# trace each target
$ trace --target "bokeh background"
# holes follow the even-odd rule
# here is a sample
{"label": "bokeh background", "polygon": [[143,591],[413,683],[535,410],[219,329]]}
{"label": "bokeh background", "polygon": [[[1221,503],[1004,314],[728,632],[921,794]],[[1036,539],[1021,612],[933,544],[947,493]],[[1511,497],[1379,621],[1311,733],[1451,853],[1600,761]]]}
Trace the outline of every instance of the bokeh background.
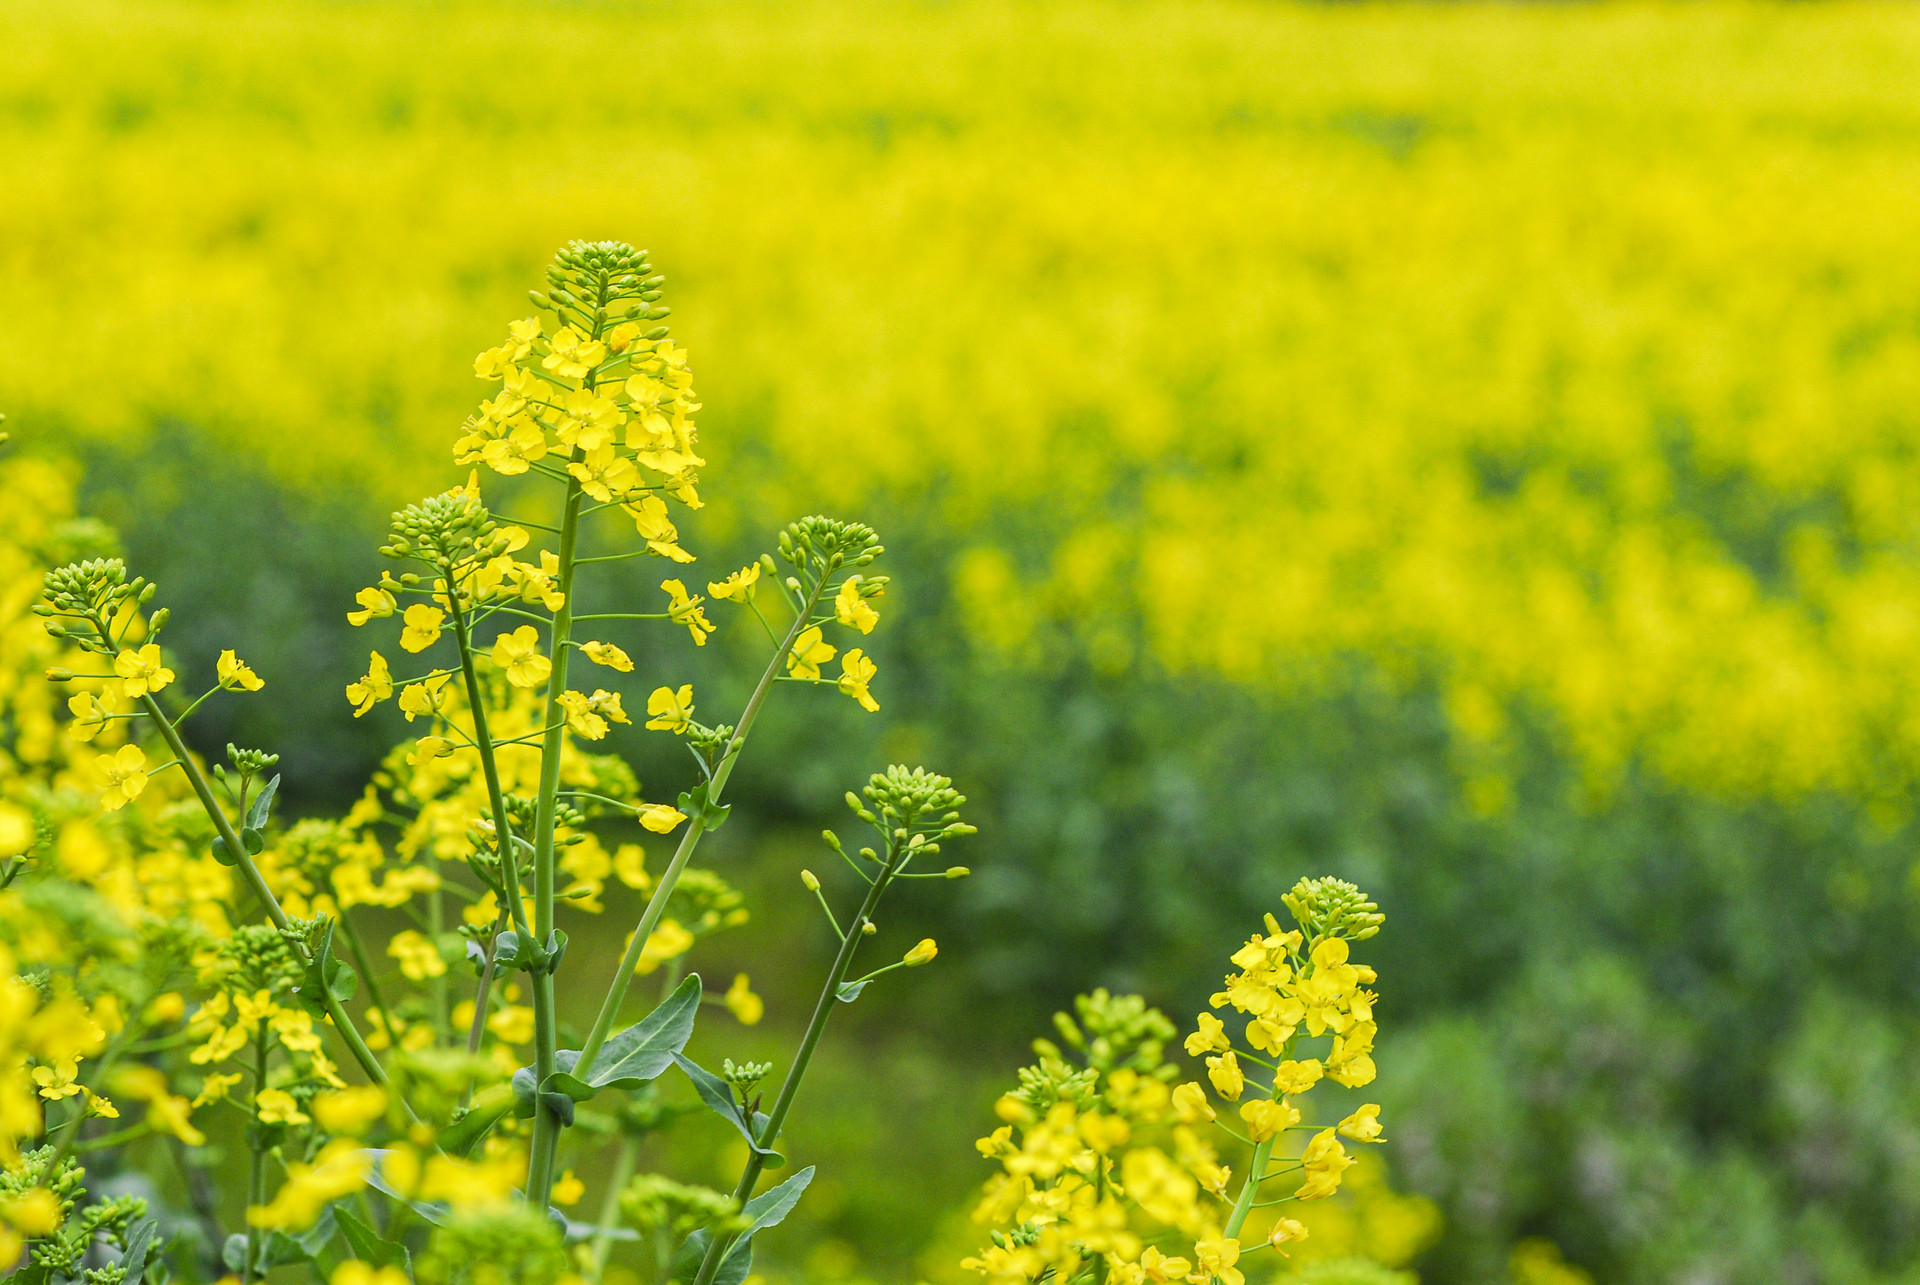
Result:
{"label": "bokeh background", "polygon": [[[296,809],[321,813],[352,798],[400,724],[352,718],[339,692],[362,668],[343,616],[393,507],[455,481],[448,444],[481,390],[469,372],[564,240],[617,236],[652,250],[703,391],[710,508],[682,530],[716,576],[802,511],[864,517],[884,533],[896,582],[874,652],[883,714],[789,701],[749,757],[713,864],[748,891],[754,925],[702,948],[701,970],[751,969],[770,1016],[714,1048],[776,1057],[801,1021],[825,938],[794,878],[843,789],[893,759],[950,772],[973,798],[972,880],[919,886],[888,930],[941,940],[941,960],[844,1015],[792,1134],[826,1175],[766,1253],[788,1280],[955,1281],[989,1105],[1055,1009],[1093,985],[1140,991],[1182,1018],[1211,990],[1228,952],[1302,873],[1353,878],[1383,905],[1381,1052],[1393,1188],[1431,1200],[1441,1221],[1412,1266],[1437,1285],[1510,1280],[1514,1245],[1545,1240],[1602,1283],[1920,1281],[1920,882],[1915,825],[1920,699],[1920,12],[1891,4],[1304,5],[1193,0],[150,4],[4,2],[0,21],[0,404],[25,454],[51,459],[166,595],[189,664],[236,645],[272,686],[202,738],[279,748]],[[744,664],[723,632],[693,680],[723,694]],[[634,736],[619,747],[663,785],[681,768]],[[655,1158],[715,1181],[696,1145]]]}

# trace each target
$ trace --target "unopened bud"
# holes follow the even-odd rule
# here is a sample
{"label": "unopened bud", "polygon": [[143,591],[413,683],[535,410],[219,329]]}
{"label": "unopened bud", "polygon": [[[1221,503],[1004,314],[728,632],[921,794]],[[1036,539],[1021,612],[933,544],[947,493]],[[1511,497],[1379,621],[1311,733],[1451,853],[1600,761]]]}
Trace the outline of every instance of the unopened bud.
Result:
{"label": "unopened bud", "polygon": [[803,884],[809,891],[819,891],[820,883],[817,877],[809,870],[803,869],[800,873]]}
{"label": "unopened bud", "polygon": [[46,669],[45,674],[48,681],[56,683],[64,683],[72,680],[74,675],[71,670],[56,667]]}
{"label": "unopened bud", "polygon": [[164,628],[170,617],[170,609],[163,608],[153,614],[149,623],[147,633],[149,637],[157,634]]}
{"label": "unopened bud", "polygon": [[867,936],[871,936],[877,933],[877,925],[870,921],[868,921],[862,924],[862,933]]}
{"label": "unopened bud", "polygon": [[948,867],[945,873],[945,877],[950,880],[962,879],[970,876],[970,869],[963,866]]}
{"label": "unopened bud", "polygon": [[917,967],[931,962],[937,956],[937,945],[933,938],[924,939],[906,953],[902,962],[908,967]]}

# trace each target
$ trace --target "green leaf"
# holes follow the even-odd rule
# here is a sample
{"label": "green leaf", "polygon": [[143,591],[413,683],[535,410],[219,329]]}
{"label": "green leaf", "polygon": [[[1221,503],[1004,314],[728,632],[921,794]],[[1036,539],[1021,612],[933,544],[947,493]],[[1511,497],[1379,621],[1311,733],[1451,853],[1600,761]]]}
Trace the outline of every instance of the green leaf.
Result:
{"label": "green leaf", "polygon": [[692,1033],[702,997],[702,983],[698,974],[690,974],[663,1002],[639,1022],[608,1038],[586,1079],[597,1088],[612,1087],[630,1089],[639,1087],[661,1076],[685,1046]]}
{"label": "green leaf", "polygon": [[142,1285],[145,1275],[153,1239],[159,1225],[153,1219],[145,1219],[136,1224],[128,1236],[127,1247],[119,1264],[123,1270],[125,1285]]}
{"label": "green leaf", "polygon": [[753,1150],[762,1155],[767,1169],[783,1168],[786,1162],[783,1156],[769,1148],[761,1146],[757,1140],[769,1120],[764,1113],[755,1112],[749,1120],[726,1082],[679,1053],[674,1053],[672,1061],[688,1076],[704,1103],[717,1114],[728,1120],[745,1139]]}
{"label": "green leaf", "polygon": [[355,1257],[378,1267],[397,1266],[412,1276],[409,1252],[404,1245],[384,1241],[372,1227],[344,1205],[334,1207],[339,1227]]}
{"label": "green leaf", "polygon": [[243,829],[240,836],[244,847],[250,855],[258,855],[263,852],[266,845],[264,833],[260,829],[249,827]]}
{"label": "green leaf", "polygon": [[579,1103],[591,1100],[598,1091],[597,1086],[588,1083],[567,1072],[556,1072],[547,1078],[542,1087],[553,1092],[564,1094],[574,1102]]}
{"label": "green leaf", "polygon": [[575,1118],[575,1100],[563,1092],[544,1090],[538,1094],[538,1101],[564,1126],[571,1127]]}
{"label": "green leaf", "polygon": [[409,1200],[391,1186],[385,1179],[381,1167],[390,1152],[382,1149],[367,1149],[360,1153],[369,1157],[374,1161],[368,1172],[368,1184],[392,1199],[406,1204],[417,1214],[434,1226],[443,1225],[446,1215],[446,1207],[436,1203],[428,1203]]}
{"label": "green leaf", "polygon": [[[751,1221],[728,1248],[713,1278],[714,1285],[741,1285],[751,1269],[754,1235],[782,1222],[797,1204],[815,1173],[814,1166],[810,1166],[745,1205],[743,1212]],[[670,1273],[671,1279],[685,1283],[694,1279],[711,1239],[710,1231],[702,1229],[691,1234],[676,1253]]]}
{"label": "green leaf", "polygon": [[852,983],[843,983],[837,988],[836,999],[841,1002],[851,1003],[859,996],[870,983],[871,979],[863,979]]}
{"label": "green leaf", "polygon": [[237,866],[238,860],[228,849],[223,837],[214,837],[211,846],[211,854],[218,863],[230,867]]}
{"label": "green leaf", "polygon": [[250,805],[245,820],[245,827],[258,831],[264,830],[270,816],[272,806],[281,778],[277,773],[266,784]]}
{"label": "green leaf", "polygon": [[[509,1111],[518,1114],[520,1095],[517,1073],[514,1084],[491,1085],[476,1092],[469,1110],[440,1131],[438,1140],[442,1148],[454,1154],[465,1156]],[[532,1083],[530,1072],[526,1090],[526,1110],[519,1118],[529,1118],[532,1114]]]}
{"label": "green leaf", "polygon": [[709,801],[709,783],[703,782],[689,791],[683,792],[678,796],[678,805],[681,811],[698,819],[705,830],[717,830],[725,821],[730,813],[731,805],[716,805]]}
{"label": "green leaf", "polygon": [[245,1271],[248,1239],[245,1233],[235,1233],[228,1236],[222,1248],[222,1262],[230,1271],[238,1273]]}
{"label": "green leaf", "polygon": [[321,933],[319,943],[306,967],[300,990],[303,1001],[316,1013],[325,1013],[324,996],[329,995],[343,1004],[352,998],[357,988],[357,976],[349,966],[333,955],[331,944],[335,923],[329,919]]}

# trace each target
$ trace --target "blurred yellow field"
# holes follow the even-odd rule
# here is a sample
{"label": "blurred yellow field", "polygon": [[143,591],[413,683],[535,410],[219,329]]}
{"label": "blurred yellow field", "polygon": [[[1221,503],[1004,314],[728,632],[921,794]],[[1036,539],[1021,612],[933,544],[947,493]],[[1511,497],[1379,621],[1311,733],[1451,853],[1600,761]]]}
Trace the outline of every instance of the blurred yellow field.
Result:
{"label": "blurred yellow field", "polygon": [[785,507],[892,495],[964,537],[957,584],[989,641],[1020,655],[1040,619],[1067,619],[1103,663],[1129,663],[1133,635],[1109,622],[1140,608],[1157,662],[1288,684],[1349,653],[1444,675],[1457,724],[1488,747],[1476,798],[1502,806],[1502,709],[1517,694],[1560,718],[1602,787],[1637,746],[1680,781],[1729,792],[1840,790],[1893,799],[1920,761],[1920,592],[1903,559],[1913,540],[1920,279],[1920,14],[1895,5],[1360,9],[1074,2],[1042,5],[9,5],[0,119],[0,399],[30,440],[126,435],[172,419],[303,484],[398,500],[442,483],[448,437],[477,395],[460,374],[553,245],[584,231],[650,245],[701,373],[714,466]]}

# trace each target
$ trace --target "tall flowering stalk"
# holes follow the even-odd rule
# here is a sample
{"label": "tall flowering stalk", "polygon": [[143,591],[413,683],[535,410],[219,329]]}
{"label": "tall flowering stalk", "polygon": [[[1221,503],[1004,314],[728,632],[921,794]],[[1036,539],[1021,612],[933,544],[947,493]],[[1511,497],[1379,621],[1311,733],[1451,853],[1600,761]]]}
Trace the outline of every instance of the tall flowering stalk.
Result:
{"label": "tall flowering stalk", "polygon": [[[744,973],[716,997],[680,961],[700,939],[746,920],[739,893],[692,862],[702,838],[727,819],[724,791],[777,684],[828,685],[873,712],[876,665],[854,641],[878,625],[880,540],[861,523],[812,516],[787,525],[768,554],[693,592],[674,512],[700,508],[695,399],[685,353],[667,336],[660,287],[645,254],[613,242],[567,246],[534,299],[551,319],[520,319],[474,369],[495,385],[453,446],[467,481],[396,512],[381,553],[400,565],[357,594],[349,624],[395,631],[396,658],[376,647],[346,695],[358,718],[391,701],[414,727],[346,817],[278,823],[276,756],[234,746],[210,771],[190,749],[183,729],[214,695],[259,693],[265,681],[229,650],[203,695],[182,702],[154,587],[111,556],[84,557],[47,574],[38,611],[63,659],[47,676],[69,687],[70,738],[96,745],[97,816],[119,828],[107,856],[71,865],[53,854],[87,848],[56,817],[0,818],[0,1011],[20,995],[8,943],[26,939],[51,963],[55,948],[27,933],[8,884],[64,889],[154,843],[158,816],[212,894],[187,906],[136,885],[114,912],[174,943],[143,984],[92,985],[85,1002],[22,1002],[50,1032],[21,1043],[19,1085],[0,1073],[0,1117],[24,1100],[83,1103],[55,1125],[0,1118],[0,1251],[65,1264],[88,1237],[114,1236],[133,1262],[145,1224],[131,1206],[80,1226],[77,1157],[120,1140],[89,1122],[119,1118],[106,1087],[148,1104],[145,1132],[199,1145],[194,1112],[237,1112],[244,1125],[246,1227],[223,1238],[217,1266],[248,1284],[289,1263],[312,1262],[337,1285],[518,1281],[556,1285],[572,1266],[599,1276],[619,1249],[612,1220],[622,1216],[689,1279],[744,1273],[757,1234],[781,1222],[809,1184],[810,1167],[756,1195],[763,1171],[785,1165],[774,1148],[831,1010],[889,971],[931,961],[930,940],[862,979],[846,977],[885,888],[967,828],[947,778],[899,766],[873,778],[854,810],[882,836],[851,863],[868,885],[770,1115],[749,1095],[771,1066],[703,1068],[683,1052],[706,1003],[756,1023],[763,1007]],[[596,627],[639,621],[703,647],[716,628],[708,606],[730,602],[768,639],[757,682],[732,723],[701,722],[690,683],[657,687],[641,700],[618,689],[635,661]],[[677,1065],[703,1106],[729,1119],[752,1146],[732,1196],[634,1171],[642,1139],[674,1116],[655,1082]],[[602,914],[610,880],[647,895],[580,1049],[561,1048],[556,976],[569,966],[561,910]],[[577,1108],[605,1095],[619,1103],[618,1180],[569,1259],[555,1215],[585,1193],[566,1161]],[[591,748],[620,723],[683,741],[696,766],[673,802],[647,798],[624,760]],[[651,603],[594,602],[594,565],[646,556],[674,564]],[[556,522],[499,516],[482,495],[481,472],[549,486]],[[601,844],[602,823],[679,839],[657,874],[639,843]],[[633,977],[665,969],[656,1006],[622,1025]],[[49,1195],[44,1216],[6,1199],[8,1185]],[[363,906],[412,920],[381,941]],[[199,1215],[217,1230],[218,1204],[209,1197]],[[588,555],[619,532],[628,548]]]}

